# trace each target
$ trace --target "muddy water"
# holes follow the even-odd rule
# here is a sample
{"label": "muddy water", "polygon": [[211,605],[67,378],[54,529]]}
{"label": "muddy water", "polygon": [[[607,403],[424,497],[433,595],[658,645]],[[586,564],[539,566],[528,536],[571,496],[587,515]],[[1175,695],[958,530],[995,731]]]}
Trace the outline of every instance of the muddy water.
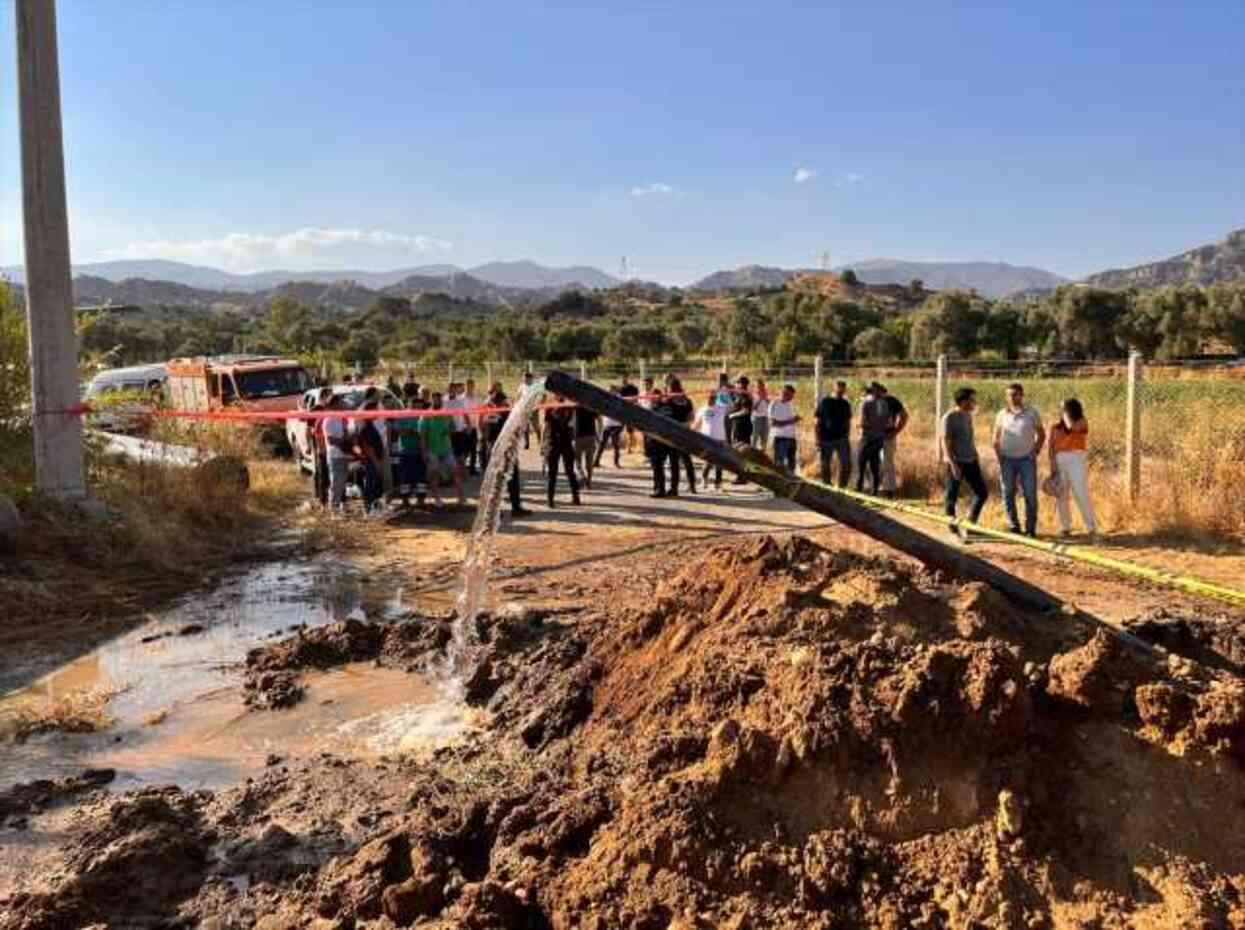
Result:
{"label": "muddy water", "polygon": [[269,564],[184,603],[27,686],[0,697],[0,733],[18,714],[38,711],[91,693],[112,695],[103,708],[112,724],[96,734],[50,733],[0,747],[0,789],[16,782],[73,775],[88,767],[116,768],[118,789],[145,784],[177,784],[189,788],[217,788],[235,784],[264,766],[271,755],[283,757],[329,752],[362,757],[417,751],[455,739],[471,727],[466,711],[416,675],[360,664],[308,675],[306,700],[288,711],[250,712],[242,704],[240,676],[247,650],[265,639],[351,617],[379,619],[419,604],[404,605],[402,592],[343,566],[314,562]]}

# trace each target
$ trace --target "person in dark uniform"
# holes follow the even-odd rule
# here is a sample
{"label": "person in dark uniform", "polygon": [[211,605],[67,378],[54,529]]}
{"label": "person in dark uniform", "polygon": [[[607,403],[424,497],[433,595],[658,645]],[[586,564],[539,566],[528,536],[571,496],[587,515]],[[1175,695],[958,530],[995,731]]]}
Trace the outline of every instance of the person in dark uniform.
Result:
{"label": "person in dark uniform", "polygon": [[[640,388],[631,382],[628,376],[624,375],[618,391],[619,396],[631,402],[637,402],[640,394]],[[633,451],[636,431],[633,427],[627,425],[625,429],[626,441],[626,450],[629,455]]]}
{"label": "person in dark uniform", "polygon": [[[671,418],[685,427],[690,429],[695,413],[691,400],[684,394],[680,380],[672,375],[667,378],[667,393],[666,398]],[[678,496],[679,478],[678,471],[681,465],[686,475],[690,493],[696,494],[695,468],[690,454],[668,447],[668,461],[672,471],[671,482],[672,492],[670,496]]]}
{"label": "person in dark uniform", "polygon": [[[380,502],[384,494],[383,471],[386,459],[386,451],[376,419],[360,418],[356,430],[355,441],[363,462],[363,479],[361,488],[365,515],[377,514],[381,511]],[[369,400],[361,407],[363,411],[379,411],[379,402]]]}
{"label": "person in dark uniform", "polygon": [[[491,408],[502,408],[491,414],[481,425],[484,466],[487,470],[487,462],[492,457],[494,446],[510,413],[510,403],[499,383],[494,383],[487,398],[487,405]],[[521,490],[519,468],[519,457],[516,450],[507,484],[512,517],[517,518],[530,515],[531,511],[523,507],[521,499]]]}
{"label": "person in dark uniform", "polygon": [[[580,505],[579,483],[575,473],[575,451],[574,447],[575,431],[574,408],[567,406],[554,406],[545,411],[543,432],[541,438],[546,467],[548,504],[551,509],[555,507],[555,493],[559,463],[561,463],[571,489],[573,505]],[[555,394],[554,399],[556,404],[564,404],[564,398]]]}
{"label": "person in dark uniform", "polygon": [[[753,402],[749,379],[745,376],[740,376],[737,383],[737,388],[733,395],[733,405],[729,412],[728,443],[751,445],[753,430],[752,420]],[[741,485],[746,483],[746,479],[741,475],[737,475],[732,484]]]}
{"label": "person in dark uniform", "polygon": [[[666,462],[672,450],[669,446],[654,437],[644,434],[643,439],[643,451],[650,464],[653,481],[653,491],[650,496],[654,498],[667,498]],[[672,416],[664,393],[659,389],[653,389],[647,402],[653,413],[664,416]],[[676,471],[674,476],[676,492],[678,476]]]}

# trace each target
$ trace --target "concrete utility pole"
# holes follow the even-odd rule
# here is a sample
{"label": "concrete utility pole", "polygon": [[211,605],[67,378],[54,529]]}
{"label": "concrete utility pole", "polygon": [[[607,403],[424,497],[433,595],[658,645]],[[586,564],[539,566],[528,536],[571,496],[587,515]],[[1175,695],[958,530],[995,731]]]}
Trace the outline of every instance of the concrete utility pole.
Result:
{"label": "concrete utility pole", "polygon": [[54,0],[15,0],[27,305],[32,374],[34,441],[37,489],[52,496],[71,499],[85,497],[81,420],[79,414],[65,413],[79,404],[79,396],[64,164],[55,6]]}

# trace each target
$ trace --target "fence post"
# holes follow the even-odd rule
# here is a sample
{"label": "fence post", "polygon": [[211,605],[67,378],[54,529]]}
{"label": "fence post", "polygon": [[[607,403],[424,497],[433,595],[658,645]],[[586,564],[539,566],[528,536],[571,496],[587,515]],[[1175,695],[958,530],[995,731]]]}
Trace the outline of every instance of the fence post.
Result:
{"label": "fence post", "polygon": [[455,373],[455,368],[453,363],[451,362],[448,367],[447,383],[453,383],[455,379],[454,377]]}
{"label": "fence post", "polygon": [[814,359],[813,388],[813,404],[815,410],[820,401],[822,394],[822,388],[823,370],[822,372],[823,360],[822,355],[818,354]]}
{"label": "fence post", "polygon": [[493,372],[493,365],[492,361],[486,362],[486,367],[487,389],[491,390],[494,383]]}
{"label": "fence post", "polygon": [[1142,357],[1140,351],[1134,350],[1130,352],[1128,364],[1127,386],[1126,456],[1128,489],[1130,501],[1135,503],[1140,492],[1141,449],[1140,394],[1140,382],[1142,374]]}
{"label": "fence post", "polygon": [[580,360],[579,365],[580,380],[585,382],[588,380],[587,371],[587,366],[585,361]]}
{"label": "fence post", "polygon": [[647,377],[646,360],[642,358],[639,361],[639,369],[641,381],[642,381]]}
{"label": "fence post", "polygon": [[530,359],[526,361],[526,369],[525,369],[528,374],[533,374],[533,364]]}
{"label": "fence post", "polygon": [[724,373],[728,372],[728,361],[726,357],[722,357],[720,372]]}
{"label": "fence post", "polygon": [[936,359],[935,411],[935,420],[934,437],[936,449],[936,461],[942,464],[944,457],[942,438],[942,422],[946,411],[947,365],[947,358],[945,354],[940,354]]}

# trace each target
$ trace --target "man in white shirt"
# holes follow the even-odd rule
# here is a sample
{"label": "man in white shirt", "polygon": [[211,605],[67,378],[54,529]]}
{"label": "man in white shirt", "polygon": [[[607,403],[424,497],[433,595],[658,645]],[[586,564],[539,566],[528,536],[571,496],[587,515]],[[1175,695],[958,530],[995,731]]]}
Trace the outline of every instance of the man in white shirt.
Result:
{"label": "man in white shirt", "polygon": [[[470,453],[470,437],[468,417],[457,413],[451,417],[451,443],[453,454],[460,470],[464,470]],[[447,387],[447,392],[443,402],[444,409],[460,411],[465,410],[467,406],[461,383],[451,382]]]}
{"label": "man in white shirt", "polygon": [[[704,435],[718,442],[726,443],[726,425],[730,407],[717,404],[717,391],[710,391],[707,396],[706,404],[698,411],[696,419],[692,425],[693,429],[697,429]],[[713,470],[715,489],[721,490],[722,480],[722,466],[705,463],[702,480],[707,486],[711,469]]]}
{"label": "man in white shirt", "polygon": [[[527,424],[525,424],[523,433],[524,439],[524,449],[530,449],[530,436],[534,432],[539,442],[541,438],[541,428],[539,412],[534,410],[529,412]],[[518,401],[520,402],[535,390],[533,374],[529,371],[524,373],[518,392]]]}
{"label": "man in white shirt", "polygon": [[[469,475],[474,476],[479,474],[478,462],[480,458],[481,431],[478,414],[467,416],[468,447],[467,467]],[[467,379],[461,399],[465,409],[472,410],[482,405],[481,399],[476,395],[474,379]]]}
{"label": "man in white shirt", "polygon": [[[332,510],[341,511],[344,507],[345,493],[349,466],[353,457],[351,436],[344,417],[327,417],[324,421],[323,428],[326,447],[326,458],[329,475],[329,504]],[[341,399],[334,395],[325,406],[329,410],[341,410]]]}
{"label": "man in white shirt", "polygon": [[783,387],[780,399],[770,404],[770,417],[774,447],[774,458],[776,463],[794,475],[797,470],[797,451],[796,426],[801,419],[795,412],[794,403],[795,389],[793,385],[788,384]]}
{"label": "man in white shirt", "polygon": [[1037,457],[1044,446],[1046,435],[1038,409],[1025,404],[1023,386],[1014,382],[1006,389],[1007,404],[996,417],[993,444],[1000,463],[1001,484],[1010,530],[1014,533],[1021,533],[1016,504],[1016,485],[1018,481],[1025,500],[1025,535],[1036,537],[1038,510],[1037,475]]}

